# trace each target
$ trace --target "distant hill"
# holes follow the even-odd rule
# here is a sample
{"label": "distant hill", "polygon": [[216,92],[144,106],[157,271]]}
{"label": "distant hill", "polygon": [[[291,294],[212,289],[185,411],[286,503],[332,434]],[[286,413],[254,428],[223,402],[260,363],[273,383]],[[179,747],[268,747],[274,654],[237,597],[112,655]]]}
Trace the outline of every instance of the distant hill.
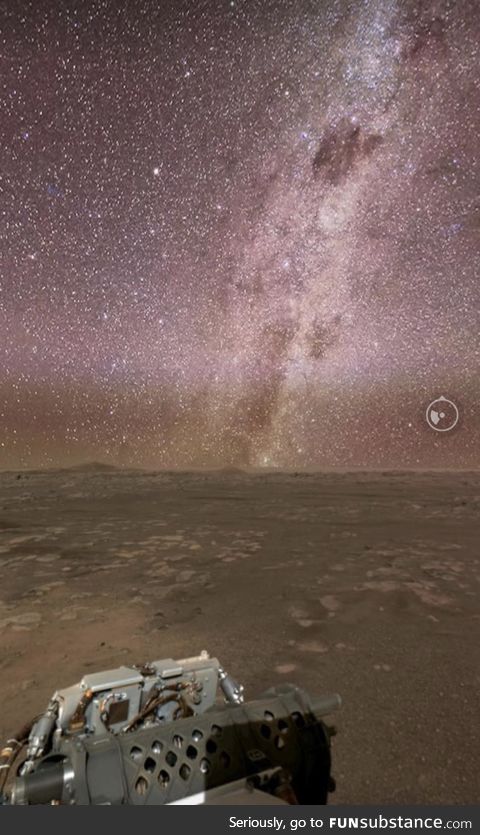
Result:
{"label": "distant hill", "polygon": [[101,473],[117,472],[121,469],[114,465],[104,463],[95,461],[93,461],[61,468],[62,471],[68,472]]}
{"label": "distant hill", "polygon": [[240,467],[232,466],[226,466],[214,471],[223,475],[244,475],[248,472]]}

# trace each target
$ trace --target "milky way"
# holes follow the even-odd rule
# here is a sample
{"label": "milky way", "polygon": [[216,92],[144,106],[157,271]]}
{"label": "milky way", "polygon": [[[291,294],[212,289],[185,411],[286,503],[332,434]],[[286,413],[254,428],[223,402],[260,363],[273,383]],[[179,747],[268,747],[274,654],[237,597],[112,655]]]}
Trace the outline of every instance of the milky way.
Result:
{"label": "milky way", "polygon": [[[94,459],[126,466],[179,467],[477,467],[480,447],[480,300],[478,255],[480,226],[480,18],[478,2],[390,0],[226,0],[187,2],[47,2],[2,3],[1,84],[0,371],[1,467],[59,466]],[[425,423],[425,406],[441,394],[454,400],[460,410],[460,424],[450,433],[438,434]]]}

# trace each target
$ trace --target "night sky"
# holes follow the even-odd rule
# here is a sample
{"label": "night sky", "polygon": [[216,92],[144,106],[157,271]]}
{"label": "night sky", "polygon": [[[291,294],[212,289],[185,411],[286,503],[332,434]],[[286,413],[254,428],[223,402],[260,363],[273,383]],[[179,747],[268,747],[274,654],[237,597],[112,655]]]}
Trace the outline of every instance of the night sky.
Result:
{"label": "night sky", "polygon": [[[129,467],[432,468],[478,468],[480,446],[480,264],[480,3],[461,0],[169,0],[0,2],[0,418],[0,468],[62,466],[95,460]],[[441,394],[452,399],[461,411],[458,426],[447,434],[433,431],[425,420],[426,405]]]}

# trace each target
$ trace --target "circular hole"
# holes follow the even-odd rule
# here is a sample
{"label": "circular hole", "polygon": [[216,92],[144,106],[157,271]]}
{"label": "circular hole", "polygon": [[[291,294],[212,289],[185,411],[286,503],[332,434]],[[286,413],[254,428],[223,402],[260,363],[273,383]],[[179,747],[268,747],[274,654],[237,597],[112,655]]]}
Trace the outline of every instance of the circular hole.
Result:
{"label": "circular hole", "polygon": [[159,741],[157,740],[152,743],[151,749],[153,753],[157,755],[161,754],[161,753],[163,749],[163,744]]}
{"label": "circular hole", "polygon": [[210,739],[208,739],[206,745],[206,750],[209,754],[213,754],[215,753],[217,749],[217,745],[214,740]]}
{"label": "circular hole", "polygon": [[143,752],[141,748],[137,746],[133,746],[130,751],[130,757],[136,762],[138,762],[142,757]]}
{"label": "circular hole", "polygon": [[135,784],[135,790],[138,794],[143,796],[147,793],[148,787],[148,782],[146,778],[141,775],[137,780]]}
{"label": "circular hole", "polygon": [[198,753],[197,750],[194,745],[189,745],[186,750],[186,754],[188,758],[192,760],[196,759]]}
{"label": "circular hole", "polygon": [[177,761],[177,756],[173,751],[169,751],[166,756],[165,759],[167,764],[171,767],[175,766],[175,765]]}
{"label": "circular hole", "polygon": [[190,767],[185,763],[180,767],[179,772],[181,778],[186,781],[189,778],[191,771]]}
{"label": "circular hole", "polygon": [[193,741],[198,743],[203,737],[203,734],[201,730],[197,729],[195,729],[192,733],[192,737]]}
{"label": "circular hole", "polygon": [[305,722],[304,718],[301,713],[297,712],[293,712],[291,715],[293,720],[295,724],[298,728],[301,728],[305,726]]}
{"label": "circular hole", "polygon": [[215,724],[213,724],[211,728],[211,732],[212,736],[218,736],[220,735],[222,731],[221,727]]}
{"label": "circular hole", "polygon": [[156,767],[156,762],[152,757],[148,757],[145,761],[144,766],[145,771],[150,772],[148,773],[153,773]]}
{"label": "circular hole", "polygon": [[170,781],[170,777],[169,773],[165,770],[161,770],[159,773],[158,777],[158,781],[159,785],[163,788],[167,787]]}
{"label": "circular hole", "polygon": [[231,759],[227,752],[223,751],[222,751],[220,755],[220,761],[221,765],[225,768],[228,768],[231,762]]}
{"label": "circular hole", "polygon": [[183,737],[178,734],[177,734],[173,736],[173,743],[175,747],[179,749],[182,748],[183,742]]}
{"label": "circular hole", "polygon": [[201,759],[199,766],[200,772],[204,774],[208,774],[210,771],[210,763],[208,759],[204,758]]}
{"label": "circular hole", "polygon": [[260,727],[260,732],[262,736],[266,739],[269,739],[271,736],[271,730],[269,726],[263,723]]}
{"label": "circular hole", "polygon": [[264,716],[265,720],[269,721],[273,721],[274,717],[274,714],[270,711],[266,710],[264,713]]}
{"label": "circular hole", "polygon": [[285,740],[280,736],[276,736],[274,741],[275,747],[279,750],[280,750],[285,747]]}
{"label": "circular hole", "polygon": [[279,719],[277,724],[278,726],[278,730],[282,733],[284,734],[288,732],[288,723],[283,719]]}

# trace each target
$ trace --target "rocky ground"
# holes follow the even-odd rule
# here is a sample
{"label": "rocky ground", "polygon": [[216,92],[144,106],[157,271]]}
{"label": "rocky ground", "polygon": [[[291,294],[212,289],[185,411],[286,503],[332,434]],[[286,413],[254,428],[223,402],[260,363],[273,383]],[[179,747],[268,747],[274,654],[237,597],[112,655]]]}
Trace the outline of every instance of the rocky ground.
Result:
{"label": "rocky ground", "polygon": [[239,472],[179,474],[111,471],[88,467],[83,470],[0,474],[0,737],[5,737],[44,706],[54,689],[74,683],[86,672],[160,657],[184,657],[208,648],[245,686],[251,698],[272,684],[288,679],[314,692],[339,692],[343,699],[334,746],[334,771],[338,786],[333,803],[472,803],[480,798],[480,748],[479,715],[480,663],[479,554],[480,474],[244,474]]}

